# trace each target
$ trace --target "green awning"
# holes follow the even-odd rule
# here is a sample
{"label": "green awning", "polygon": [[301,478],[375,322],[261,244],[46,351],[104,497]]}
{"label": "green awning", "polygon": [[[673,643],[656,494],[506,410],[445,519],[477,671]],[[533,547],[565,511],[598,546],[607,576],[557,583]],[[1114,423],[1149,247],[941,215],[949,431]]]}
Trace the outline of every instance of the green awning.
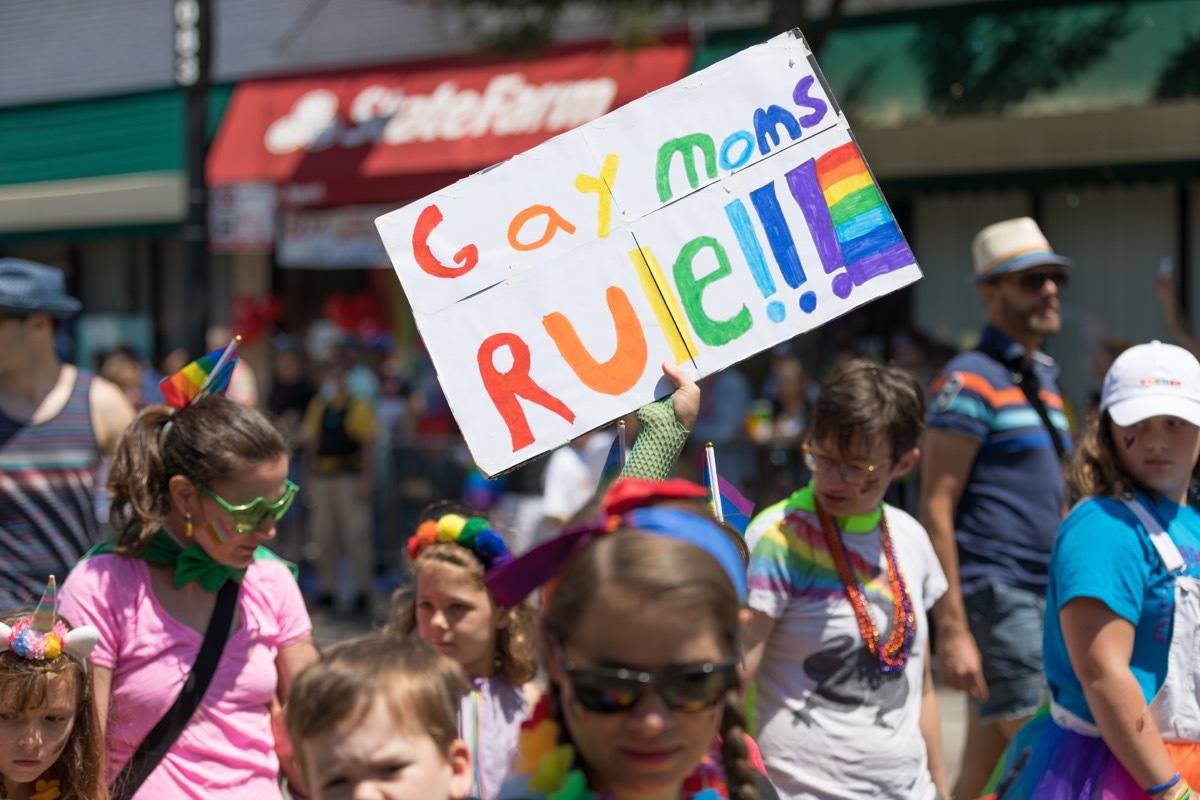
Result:
{"label": "green awning", "polygon": [[[817,59],[852,126],[879,130],[932,123],[943,119],[982,116],[1029,118],[1117,111],[1200,97],[1200,3],[1196,0],[1125,0],[1121,2],[1036,2],[1010,0],[847,17],[839,22]],[[696,51],[694,69],[700,69],[770,35],[766,30],[717,35]]]}
{"label": "green awning", "polygon": [[[0,184],[24,184],[130,174],[184,170],[185,91],[172,89],[142,93],[0,109]],[[210,90],[208,124],[210,136],[214,133],[233,87],[224,84]]]}

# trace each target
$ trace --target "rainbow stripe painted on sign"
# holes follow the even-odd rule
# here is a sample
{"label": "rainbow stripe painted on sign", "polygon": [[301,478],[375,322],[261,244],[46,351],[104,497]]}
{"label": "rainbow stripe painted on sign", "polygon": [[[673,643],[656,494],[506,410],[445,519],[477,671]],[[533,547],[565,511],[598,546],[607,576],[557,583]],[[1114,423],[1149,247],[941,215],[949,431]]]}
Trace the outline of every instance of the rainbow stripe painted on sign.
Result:
{"label": "rainbow stripe painted on sign", "polygon": [[799,175],[788,177],[798,201],[804,209],[826,272],[832,273],[845,266],[846,272],[836,276],[832,283],[835,296],[845,299],[854,287],[875,277],[914,264],[915,260],[854,142],[849,142],[828,152],[793,172],[813,172],[823,200],[819,209],[812,193],[796,193]]}

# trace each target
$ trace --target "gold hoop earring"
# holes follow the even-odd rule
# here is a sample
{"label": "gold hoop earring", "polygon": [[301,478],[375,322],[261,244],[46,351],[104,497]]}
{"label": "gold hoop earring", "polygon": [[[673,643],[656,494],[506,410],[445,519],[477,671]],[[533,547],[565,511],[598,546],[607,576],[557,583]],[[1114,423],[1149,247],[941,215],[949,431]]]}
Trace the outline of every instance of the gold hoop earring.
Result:
{"label": "gold hoop earring", "polygon": [[185,517],[185,536],[190,539],[193,535],[193,531],[192,514],[186,514]]}

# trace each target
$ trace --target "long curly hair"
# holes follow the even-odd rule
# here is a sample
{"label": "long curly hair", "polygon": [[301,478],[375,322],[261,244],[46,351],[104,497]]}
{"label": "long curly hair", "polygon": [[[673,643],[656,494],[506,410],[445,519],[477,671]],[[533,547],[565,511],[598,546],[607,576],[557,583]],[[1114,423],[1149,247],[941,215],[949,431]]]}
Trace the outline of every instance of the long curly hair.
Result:
{"label": "long curly hair", "polygon": [[[73,728],[59,757],[46,772],[46,778],[58,780],[62,800],[101,800],[109,796],[104,781],[106,761],[104,742],[94,704],[91,684],[84,661],[65,651],[52,660],[28,660],[10,651],[0,653],[0,713],[19,715],[48,703],[52,681],[66,681],[75,688],[75,711]],[[10,798],[15,790],[0,774],[0,794]],[[22,618],[30,616],[30,611],[6,616],[3,621],[11,626]]]}

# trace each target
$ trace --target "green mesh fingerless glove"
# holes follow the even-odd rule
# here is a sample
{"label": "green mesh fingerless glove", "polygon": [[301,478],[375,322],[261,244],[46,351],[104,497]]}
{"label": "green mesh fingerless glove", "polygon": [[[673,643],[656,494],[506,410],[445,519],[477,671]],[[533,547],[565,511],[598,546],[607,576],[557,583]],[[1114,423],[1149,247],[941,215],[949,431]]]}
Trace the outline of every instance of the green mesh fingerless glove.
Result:
{"label": "green mesh fingerless glove", "polygon": [[676,419],[671,395],[644,406],[637,411],[639,433],[632,447],[620,477],[631,477],[652,480],[664,480],[669,477],[681,453],[689,432]]}

